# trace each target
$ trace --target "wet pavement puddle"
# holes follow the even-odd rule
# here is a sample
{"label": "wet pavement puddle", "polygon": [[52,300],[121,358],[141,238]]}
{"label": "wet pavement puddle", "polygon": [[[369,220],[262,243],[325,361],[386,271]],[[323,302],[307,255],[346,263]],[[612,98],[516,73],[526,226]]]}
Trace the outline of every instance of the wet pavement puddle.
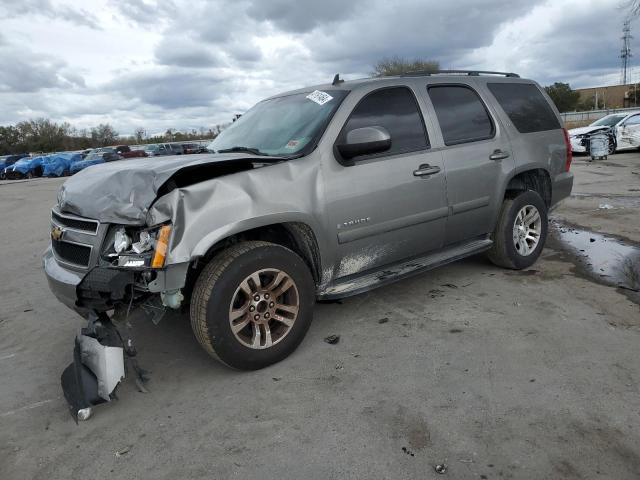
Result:
{"label": "wet pavement puddle", "polygon": [[640,246],[625,242],[613,237],[566,225],[556,221],[550,221],[550,236],[553,244],[558,244],[564,250],[574,254],[587,274],[599,281],[618,287],[636,292],[640,291]]}

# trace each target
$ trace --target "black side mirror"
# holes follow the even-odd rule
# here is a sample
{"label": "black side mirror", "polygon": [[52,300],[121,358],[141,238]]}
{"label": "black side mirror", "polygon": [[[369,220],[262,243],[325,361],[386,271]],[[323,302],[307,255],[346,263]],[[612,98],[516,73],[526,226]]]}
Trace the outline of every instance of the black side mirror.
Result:
{"label": "black side mirror", "polygon": [[378,126],[373,126],[355,129],[350,131],[346,134],[344,143],[337,146],[339,153],[346,159],[351,159],[357,156],[378,153],[386,151],[390,149],[392,143],[390,133],[384,127]]}

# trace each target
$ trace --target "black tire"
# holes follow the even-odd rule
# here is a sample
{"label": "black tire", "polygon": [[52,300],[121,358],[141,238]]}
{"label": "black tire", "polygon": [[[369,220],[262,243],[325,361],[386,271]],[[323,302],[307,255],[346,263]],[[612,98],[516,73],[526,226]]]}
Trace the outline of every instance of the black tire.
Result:
{"label": "black tire", "polygon": [[[495,229],[491,237],[494,243],[492,247],[488,252],[488,257],[494,265],[512,269],[523,269],[529,267],[536,261],[544,247],[548,231],[548,225],[547,206],[541,197],[537,192],[530,190],[521,193],[512,198],[505,198],[500,213]],[[538,243],[533,251],[527,255],[520,254],[516,248],[513,238],[514,226],[518,212],[527,205],[532,205],[538,210],[541,220],[541,231]]]}
{"label": "black tire", "polygon": [[[294,252],[280,245],[259,241],[249,241],[237,244],[219,253],[204,267],[195,284],[190,307],[190,315],[192,328],[199,343],[210,355],[230,367],[243,370],[257,370],[283,360],[295,350],[304,337],[311,323],[315,298],[315,285],[309,269],[303,260]],[[237,288],[243,280],[256,271],[270,268],[277,269],[284,272],[295,282],[298,293],[299,309],[297,318],[286,335],[271,347],[262,349],[253,349],[241,343],[232,332],[229,320],[229,309]]]}
{"label": "black tire", "polygon": [[611,141],[611,139],[609,143],[608,155],[612,155],[615,154],[617,147],[617,145],[615,141]]}

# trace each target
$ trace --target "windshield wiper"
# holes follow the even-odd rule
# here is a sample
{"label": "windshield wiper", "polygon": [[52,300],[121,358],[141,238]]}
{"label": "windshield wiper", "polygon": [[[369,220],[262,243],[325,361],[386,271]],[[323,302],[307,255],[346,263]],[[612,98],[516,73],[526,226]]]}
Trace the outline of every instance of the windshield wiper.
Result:
{"label": "windshield wiper", "polygon": [[230,148],[218,150],[217,149],[217,153],[227,153],[238,152],[249,153],[260,156],[270,156],[256,148],[243,146],[235,146]]}

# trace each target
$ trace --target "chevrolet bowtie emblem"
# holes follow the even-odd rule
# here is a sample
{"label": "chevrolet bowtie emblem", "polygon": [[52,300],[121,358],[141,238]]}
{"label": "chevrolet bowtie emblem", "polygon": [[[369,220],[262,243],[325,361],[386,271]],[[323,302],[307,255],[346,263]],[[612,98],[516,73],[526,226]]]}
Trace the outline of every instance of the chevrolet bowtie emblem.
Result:
{"label": "chevrolet bowtie emblem", "polygon": [[56,226],[52,228],[51,233],[51,238],[57,241],[61,240],[65,231],[61,228]]}

